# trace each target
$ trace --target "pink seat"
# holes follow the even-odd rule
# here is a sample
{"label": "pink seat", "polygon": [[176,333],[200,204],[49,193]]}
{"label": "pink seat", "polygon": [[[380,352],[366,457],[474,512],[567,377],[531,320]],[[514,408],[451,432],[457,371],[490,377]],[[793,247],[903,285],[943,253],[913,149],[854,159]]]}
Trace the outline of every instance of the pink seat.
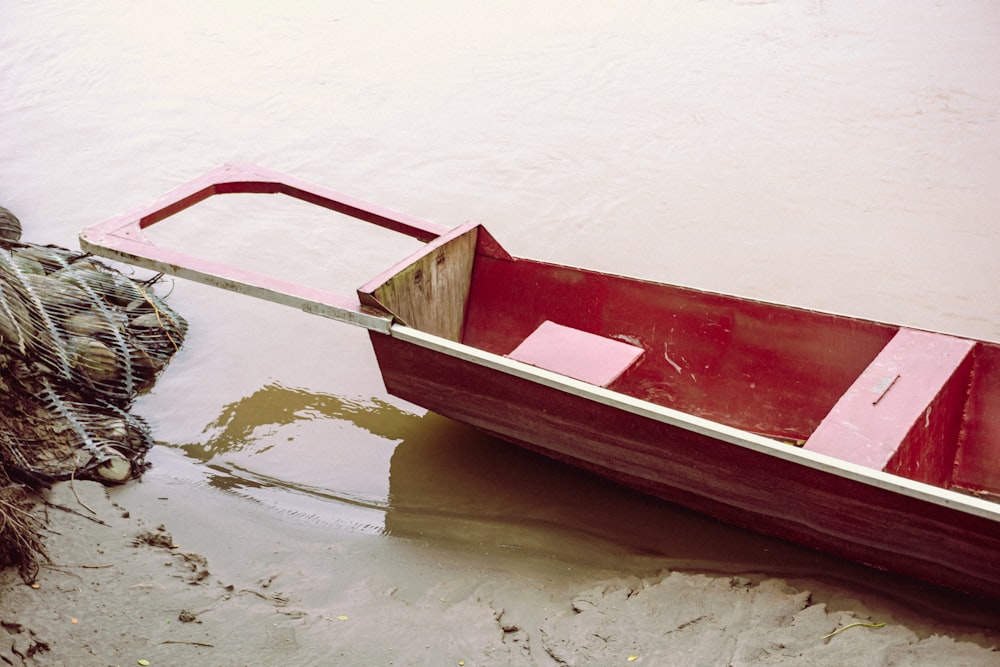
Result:
{"label": "pink seat", "polygon": [[940,483],[950,478],[955,458],[959,425],[969,379],[973,341],[941,334],[901,328],[893,338],[843,395],[806,442],[805,448],[873,469],[882,470],[920,481]]}
{"label": "pink seat", "polygon": [[512,359],[603,387],[610,385],[643,354],[642,348],[614,339],[604,337],[557,324],[546,320],[507,356]]}

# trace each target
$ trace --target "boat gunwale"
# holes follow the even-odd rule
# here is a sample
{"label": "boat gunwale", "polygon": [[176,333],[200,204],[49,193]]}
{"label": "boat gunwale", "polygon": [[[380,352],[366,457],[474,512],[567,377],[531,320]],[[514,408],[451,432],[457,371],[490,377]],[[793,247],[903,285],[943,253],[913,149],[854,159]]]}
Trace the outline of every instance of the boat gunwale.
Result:
{"label": "boat gunwale", "polygon": [[457,358],[631,413],[787,461],[801,464],[816,470],[930,503],[1000,523],[1000,504],[973,496],[851,463],[823,454],[780,442],[757,434],[591,384],[497,354],[415,329],[396,322],[391,326],[388,335],[408,343]]}

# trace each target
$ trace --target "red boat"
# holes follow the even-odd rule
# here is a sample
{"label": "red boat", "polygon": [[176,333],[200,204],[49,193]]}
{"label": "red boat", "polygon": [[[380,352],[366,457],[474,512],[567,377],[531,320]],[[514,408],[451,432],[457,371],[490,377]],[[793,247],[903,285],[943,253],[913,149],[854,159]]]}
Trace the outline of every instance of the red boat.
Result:
{"label": "red boat", "polygon": [[[468,223],[449,230],[254,165],[225,165],[157,200],[84,230],[79,238],[85,251],[296,307],[367,328],[388,391],[397,396],[530,449],[718,519],[864,563],[973,594],[1000,599],[1000,344],[511,257],[480,224]],[[417,238],[427,245],[346,297],[194,257],[149,243],[142,230],[215,194],[282,193]]]}

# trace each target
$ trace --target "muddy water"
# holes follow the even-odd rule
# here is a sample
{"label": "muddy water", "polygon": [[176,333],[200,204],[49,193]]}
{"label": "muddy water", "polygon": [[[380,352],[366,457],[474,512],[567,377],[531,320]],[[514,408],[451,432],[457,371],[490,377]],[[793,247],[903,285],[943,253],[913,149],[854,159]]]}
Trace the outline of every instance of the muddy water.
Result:
{"label": "muddy water", "polygon": [[[449,226],[480,219],[512,253],[1000,341],[1000,186],[1000,12],[993,2],[713,2],[607,2],[259,3],[3,2],[0,13],[0,202],[21,216],[28,240],[73,246],[79,229],[160,193],[225,161],[251,161]],[[170,523],[174,536],[206,554],[218,569],[262,575],[282,566],[309,582],[315,606],[345,581],[414,572],[413,559],[429,558],[488,579],[516,573],[530,582],[583,571],[628,574],[677,567],[823,579],[836,595],[912,604],[928,627],[968,612],[957,599],[708,521],[524,453],[385,395],[363,331],[178,280],[170,300],[191,322],[190,339],[155,389],[138,404],[161,442],[144,482],[119,492],[126,503]],[[180,248],[348,292],[413,249],[413,242],[289,202],[243,195],[187,213],[158,239]]]}

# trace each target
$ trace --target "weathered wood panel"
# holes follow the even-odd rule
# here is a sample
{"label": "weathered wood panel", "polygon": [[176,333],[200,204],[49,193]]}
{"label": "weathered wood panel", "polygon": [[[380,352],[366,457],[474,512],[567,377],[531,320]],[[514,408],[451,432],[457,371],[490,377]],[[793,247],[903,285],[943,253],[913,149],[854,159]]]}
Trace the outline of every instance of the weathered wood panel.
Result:
{"label": "weathered wood panel", "polygon": [[965,416],[965,428],[960,439],[955,473],[953,484],[977,494],[984,494],[1000,502],[1000,380],[1000,348],[997,344],[979,342],[973,353],[973,366]]}
{"label": "weathered wood panel", "polygon": [[372,299],[395,316],[397,320],[411,327],[455,341],[461,340],[466,304],[470,288],[478,231],[478,227],[471,227],[454,236],[448,235],[442,238],[440,243],[431,243],[392,271],[391,275],[376,285],[368,284],[359,291],[359,298],[370,305]]}
{"label": "weathered wood panel", "polygon": [[901,329],[839,400],[805,444],[808,449],[874,469],[941,486],[945,485],[952,475],[972,362],[966,362],[976,342],[943,334],[907,329]]}

